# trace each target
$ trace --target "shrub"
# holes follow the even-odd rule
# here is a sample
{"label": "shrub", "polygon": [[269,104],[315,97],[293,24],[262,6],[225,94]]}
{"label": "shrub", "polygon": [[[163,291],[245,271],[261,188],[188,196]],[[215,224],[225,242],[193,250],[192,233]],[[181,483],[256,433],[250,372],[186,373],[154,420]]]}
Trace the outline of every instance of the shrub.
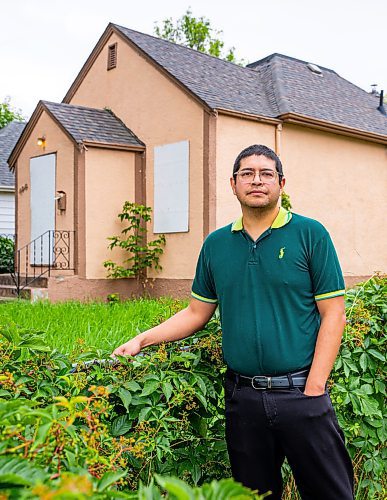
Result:
{"label": "shrub", "polygon": [[378,275],[346,293],[347,324],[340,353],[337,359],[332,376],[331,396],[337,412],[339,422],[344,431],[355,468],[356,481],[358,485],[358,498],[385,497],[386,491],[385,475],[387,454],[384,445],[387,436],[386,429],[386,386],[385,369],[387,337],[387,278]]}
{"label": "shrub", "polygon": [[121,231],[121,235],[113,236],[108,238],[111,242],[109,246],[111,250],[117,247],[122,249],[129,253],[122,266],[110,260],[105,261],[103,264],[108,271],[108,277],[117,278],[135,277],[138,279],[146,279],[146,269],[162,270],[159,260],[163,252],[163,248],[166,242],[165,236],[161,234],[154,241],[146,242],[146,235],[147,233],[146,224],[151,221],[152,208],[126,201],[123,206],[122,211],[118,216],[121,222],[126,221],[128,226]]}
{"label": "shrub", "polygon": [[14,268],[14,257],[15,245],[13,239],[5,236],[0,236],[0,273],[6,273],[13,272]]}

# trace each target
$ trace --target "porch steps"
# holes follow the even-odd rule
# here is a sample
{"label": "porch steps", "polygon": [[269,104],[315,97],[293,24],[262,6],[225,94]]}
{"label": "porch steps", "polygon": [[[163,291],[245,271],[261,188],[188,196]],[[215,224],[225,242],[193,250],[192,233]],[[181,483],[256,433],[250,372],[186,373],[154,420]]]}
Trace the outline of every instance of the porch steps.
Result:
{"label": "porch steps", "polygon": [[[33,301],[42,298],[48,298],[48,279],[44,277],[40,277],[34,280],[30,276],[27,280],[27,285],[21,292],[20,298]],[[17,290],[14,282],[10,274],[0,274],[0,301],[13,300],[17,300]],[[25,285],[25,278],[21,277],[21,284]]]}

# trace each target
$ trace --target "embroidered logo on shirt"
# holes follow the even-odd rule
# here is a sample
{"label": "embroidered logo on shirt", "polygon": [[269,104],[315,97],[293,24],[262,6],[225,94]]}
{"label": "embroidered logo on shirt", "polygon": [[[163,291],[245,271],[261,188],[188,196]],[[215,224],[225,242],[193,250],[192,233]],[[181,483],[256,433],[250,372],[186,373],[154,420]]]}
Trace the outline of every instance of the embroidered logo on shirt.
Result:
{"label": "embroidered logo on shirt", "polygon": [[285,249],[287,247],[282,247],[279,252],[278,258],[281,259],[284,257]]}

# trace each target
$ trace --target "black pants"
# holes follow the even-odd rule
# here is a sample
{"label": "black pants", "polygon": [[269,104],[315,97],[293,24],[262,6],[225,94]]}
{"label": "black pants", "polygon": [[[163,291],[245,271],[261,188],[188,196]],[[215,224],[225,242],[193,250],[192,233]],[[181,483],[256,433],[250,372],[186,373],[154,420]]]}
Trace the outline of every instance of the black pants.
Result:
{"label": "black pants", "polygon": [[270,500],[280,500],[282,491],[281,465],[286,457],[292,470],[299,491],[303,500],[353,500],[353,470],[351,460],[345,447],[343,434],[338,424],[328,392],[320,396],[305,396],[301,389],[271,390],[256,390],[252,387],[240,386],[233,380],[226,376],[225,387],[226,417],[226,437],[229,456],[234,479],[246,486],[264,493],[271,490]]}

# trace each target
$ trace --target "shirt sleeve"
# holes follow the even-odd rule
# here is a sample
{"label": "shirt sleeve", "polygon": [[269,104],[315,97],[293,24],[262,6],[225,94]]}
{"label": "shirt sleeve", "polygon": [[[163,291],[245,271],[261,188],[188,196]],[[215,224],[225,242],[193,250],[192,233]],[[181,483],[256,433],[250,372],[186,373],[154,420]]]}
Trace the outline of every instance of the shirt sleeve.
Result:
{"label": "shirt sleeve", "polygon": [[341,269],[333,243],[328,232],[326,230],[325,233],[319,241],[314,245],[312,252],[310,264],[310,269],[315,299],[317,301],[344,295],[345,291],[344,281]]}
{"label": "shirt sleeve", "polygon": [[199,256],[197,264],[195,276],[192,287],[191,295],[196,299],[200,300],[204,302],[216,304],[218,301],[215,289],[212,273],[211,273],[209,260],[207,256],[206,244],[204,243]]}

